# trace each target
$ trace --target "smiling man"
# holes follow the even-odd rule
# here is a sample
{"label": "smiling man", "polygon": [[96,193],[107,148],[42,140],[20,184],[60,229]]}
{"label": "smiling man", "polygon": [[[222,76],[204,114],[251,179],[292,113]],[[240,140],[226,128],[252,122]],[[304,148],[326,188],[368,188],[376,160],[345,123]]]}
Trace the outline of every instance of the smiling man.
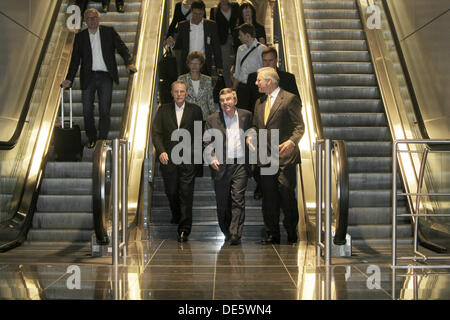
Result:
{"label": "smiling man", "polygon": [[194,128],[196,120],[201,124],[203,118],[201,109],[197,105],[189,103],[185,101],[187,94],[187,85],[184,81],[178,80],[172,84],[172,95],[175,103],[165,104],[158,108],[152,126],[152,139],[160,165],[165,189],[172,215],[171,223],[178,224],[178,241],[183,242],[187,241],[192,228],[192,215],[193,195],[195,179],[195,166],[193,162],[193,155],[194,151],[193,142],[191,138],[191,153],[187,162],[175,163],[172,158],[172,151],[178,143],[177,141],[172,141],[172,134],[179,129],[187,131],[190,135],[190,137],[194,137]]}
{"label": "smiling man", "polygon": [[[279,169],[273,174],[266,174],[261,170],[261,182],[263,199],[262,204],[263,215],[266,232],[266,238],[262,240],[262,244],[280,244],[280,228],[279,223],[281,207],[283,209],[284,217],[283,224],[288,234],[288,243],[292,244],[297,242],[298,238],[297,231],[297,226],[299,219],[295,190],[296,186],[296,170],[300,160],[299,142],[304,132],[304,125],[301,113],[301,102],[299,97],[280,88],[279,83],[279,77],[275,69],[270,67],[265,67],[258,70],[256,83],[260,92],[265,95],[258,99],[255,106],[253,122],[252,126],[257,130],[267,130],[268,137],[277,133],[279,137],[278,146],[271,146],[272,139],[268,138],[267,143],[258,140],[258,146],[266,146],[268,150],[278,149]],[[246,142],[253,147],[252,138],[248,137]],[[264,167],[259,162],[257,166]]]}
{"label": "smiling man", "polygon": [[[252,116],[250,112],[246,110],[236,108],[237,101],[236,92],[228,87],[220,91],[219,98],[221,111],[211,114],[208,118],[205,126],[205,130],[214,129],[220,131],[223,137],[223,146],[216,146],[211,155],[210,165],[216,194],[217,212],[219,225],[225,236],[226,241],[230,240],[231,245],[240,245],[245,217],[245,193],[247,185],[249,171],[248,160],[248,153],[244,138],[244,133],[250,128],[252,121]],[[205,150],[213,141],[205,139]],[[224,152],[220,156],[218,152]],[[219,159],[223,159],[222,163]]]}

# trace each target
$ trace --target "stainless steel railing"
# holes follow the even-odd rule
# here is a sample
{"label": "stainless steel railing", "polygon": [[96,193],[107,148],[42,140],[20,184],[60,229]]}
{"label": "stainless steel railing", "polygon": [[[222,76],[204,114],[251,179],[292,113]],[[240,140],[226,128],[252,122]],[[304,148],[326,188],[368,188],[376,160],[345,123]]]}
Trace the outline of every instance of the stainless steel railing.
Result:
{"label": "stainless steel railing", "polygon": [[[419,217],[425,217],[429,216],[436,217],[450,217],[450,214],[420,213],[420,198],[430,196],[438,197],[441,196],[450,196],[450,193],[421,192],[424,176],[424,170],[428,154],[431,151],[426,147],[422,158],[416,192],[397,192],[397,174],[398,166],[397,161],[399,157],[400,153],[414,153],[421,152],[412,150],[407,145],[446,145],[450,146],[450,140],[414,140],[395,140],[393,144],[393,152],[392,165],[393,169],[392,192],[392,268],[450,268],[450,265],[431,265],[409,266],[399,266],[396,260],[420,260],[424,261],[431,260],[449,260],[450,256],[428,256],[419,251],[418,243],[419,227]],[[414,230],[414,246],[413,250],[414,256],[397,257],[397,218],[406,216],[413,218]],[[409,214],[397,214],[397,196],[406,196],[410,198],[416,197],[416,205],[413,209],[413,213]],[[433,151],[439,153],[450,152],[446,150]],[[405,146],[399,151],[399,144]]]}

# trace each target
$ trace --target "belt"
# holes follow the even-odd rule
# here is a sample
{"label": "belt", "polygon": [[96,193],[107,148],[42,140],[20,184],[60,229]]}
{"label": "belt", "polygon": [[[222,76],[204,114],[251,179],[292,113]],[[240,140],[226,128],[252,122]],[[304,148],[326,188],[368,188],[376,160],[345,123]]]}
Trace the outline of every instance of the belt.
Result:
{"label": "belt", "polygon": [[110,74],[106,71],[92,71],[93,73],[104,74]]}

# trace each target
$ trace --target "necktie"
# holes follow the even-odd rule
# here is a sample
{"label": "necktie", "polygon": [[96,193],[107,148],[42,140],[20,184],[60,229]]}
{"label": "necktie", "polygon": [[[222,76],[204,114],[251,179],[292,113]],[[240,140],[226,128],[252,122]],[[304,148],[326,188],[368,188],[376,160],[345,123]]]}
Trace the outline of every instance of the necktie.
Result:
{"label": "necktie", "polygon": [[269,94],[267,100],[265,107],[264,116],[264,125],[268,124],[267,123],[268,118],[270,113],[271,107],[271,97]]}

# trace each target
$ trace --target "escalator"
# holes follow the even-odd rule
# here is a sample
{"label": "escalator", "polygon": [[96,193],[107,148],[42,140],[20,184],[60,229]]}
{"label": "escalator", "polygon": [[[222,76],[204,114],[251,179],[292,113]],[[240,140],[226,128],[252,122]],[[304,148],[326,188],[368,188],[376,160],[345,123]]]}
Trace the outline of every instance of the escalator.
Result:
{"label": "escalator", "polygon": [[[45,169],[31,229],[28,234],[26,243],[32,245],[85,246],[90,244],[94,226],[93,225],[93,157],[94,149],[89,149],[85,147],[83,151],[83,156],[81,162],[58,162],[53,160],[52,148],[50,149],[49,158]],[[141,0],[132,0],[125,3],[125,13],[110,12],[101,15],[101,24],[114,27],[132,54],[134,50],[141,8]],[[108,139],[119,138],[122,123],[122,116],[125,105],[128,87],[129,77],[122,59],[116,52],[119,74],[119,85],[114,84],[113,90],[111,112],[111,124]],[[73,122],[79,124],[82,131],[82,144],[86,145],[87,139],[84,128],[79,77],[77,74],[73,87]],[[93,7],[101,12],[101,3],[93,3],[88,6]],[[96,125],[98,122],[98,108],[96,105],[95,112]],[[69,104],[65,103],[65,114],[69,114]],[[68,92],[66,92],[65,101],[69,101]]]}
{"label": "escalator", "polygon": [[[391,208],[392,176],[392,140],[377,82],[356,1],[352,0],[339,1],[303,0],[304,14],[317,96],[324,136],[329,139],[346,141],[348,155],[349,177],[349,221],[348,230],[354,244],[386,244],[390,241],[392,216]],[[398,238],[407,242],[411,240],[411,229],[408,218],[399,219]],[[399,199],[399,214],[408,212],[406,197]]]}
{"label": "escalator", "polygon": [[[192,229],[189,239],[193,240],[208,239],[223,239],[224,237],[218,225],[217,220],[216,200],[214,188],[210,173],[210,168],[207,166],[203,166],[203,176],[195,179],[193,207],[193,218]],[[146,227],[150,238],[157,239],[176,239],[177,233],[177,224],[170,224],[171,214],[166,195],[164,189],[164,185],[159,166],[154,160],[152,165],[155,169],[153,173],[151,191],[148,202],[150,205],[148,221]],[[259,240],[264,234],[264,226],[261,208],[262,200],[257,200],[253,199],[253,192],[256,187],[255,180],[249,177],[245,199],[245,222],[244,231],[242,236],[243,240],[255,239]],[[217,5],[217,1],[205,1],[207,15],[212,7]],[[286,232],[282,226],[280,229],[282,239],[286,239]],[[172,17],[171,13],[168,17]]]}

